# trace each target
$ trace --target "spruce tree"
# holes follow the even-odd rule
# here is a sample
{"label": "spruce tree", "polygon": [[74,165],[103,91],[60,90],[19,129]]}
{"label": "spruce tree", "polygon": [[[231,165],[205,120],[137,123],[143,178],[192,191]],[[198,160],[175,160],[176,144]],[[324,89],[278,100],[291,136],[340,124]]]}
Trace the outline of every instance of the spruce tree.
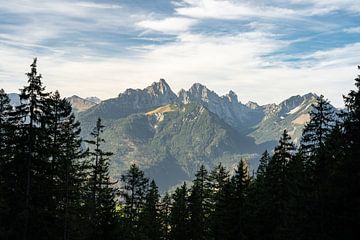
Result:
{"label": "spruce tree", "polygon": [[85,232],[79,227],[82,227],[84,218],[83,200],[84,194],[84,186],[86,179],[87,170],[83,160],[85,153],[81,148],[82,140],[80,137],[80,123],[75,120],[71,105],[66,99],[62,99],[57,91],[47,100],[47,111],[49,116],[46,122],[48,136],[51,138],[50,162],[51,166],[49,177],[50,177],[49,183],[52,187],[51,192],[54,203],[53,210],[53,214],[58,217],[55,219],[56,224],[49,225],[49,229],[56,228],[52,231],[54,236],[61,236],[61,239],[79,238]]}
{"label": "spruce tree", "polygon": [[171,222],[170,218],[171,214],[172,201],[171,197],[167,191],[166,193],[162,199],[161,201],[160,208],[161,220],[161,224],[162,238],[160,239],[166,240],[170,240],[170,226]]}
{"label": "spruce tree", "polygon": [[251,179],[249,175],[249,170],[247,164],[244,160],[241,160],[235,170],[235,172],[231,179],[232,189],[231,208],[233,209],[232,216],[232,221],[236,222],[232,225],[231,232],[231,239],[245,239],[247,235],[246,230],[246,221],[248,221],[247,205],[247,201]]}
{"label": "spruce tree", "polygon": [[266,208],[267,223],[266,230],[264,238],[266,239],[267,237],[271,239],[276,238],[283,238],[283,231],[285,215],[285,208],[288,196],[287,179],[287,171],[288,163],[293,159],[295,147],[291,141],[292,140],[285,129],[276,148],[275,146],[274,154],[268,164],[266,171],[266,178],[265,180],[266,184],[265,197],[264,201],[266,201]]}
{"label": "spruce tree", "polygon": [[158,192],[158,188],[154,180],[152,180],[146,195],[145,198],[144,208],[141,215],[141,228],[144,238],[145,239],[154,240],[158,240],[162,238],[162,231],[161,218],[159,206],[160,204],[159,199],[160,201],[160,196]]}
{"label": "spruce tree", "polygon": [[12,142],[14,131],[14,123],[11,119],[11,113],[13,109],[10,104],[10,100],[8,96],[3,89],[0,89],[0,238],[7,238],[10,234],[11,225],[9,225],[9,219],[12,217],[9,215],[10,201],[9,197],[12,193],[11,188],[11,164],[13,160],[12,151],[13,153],[13,142]]}
{"label": "spruce tree", "polygon": [[122,184],[121,193],[123,209],[122,208],[123,213],[122,222],[123,223],[122,230],[123,238],[128,239],[141,239],[141,226],[140,217],[142,212],[144,208],[145,201],[145,197],[148,189],[148,184],[149,180],[144,176],[144,172],[140,170],[138,166],[134,164],[132,164],[127,172],[121,176],[121,180]]}
{"label": "spruce tree", "polygon": [[267,212],[268,210],[267,201],[268,187],[266,179],[267,179],[267,173],[268,165],[271,159],[271,157],[267,150],[262,154],[262,155],[259,161],[259,165],[256,173],[256,177],[253,182],[253,184],[250,184],[248,190],[248,195],[247,204],[249,209],[247,210],[252,213],[249,215],[248,224],[250,226],[257,226],[255,231],[249,231],[248,234],[250,239],[262,239],[266,234],[268,232],[267,227],[268,221],[269,221]]}
{"label": "spruce tree", "polygon": [[211,234],[214,239],[227,239],[226,235],[228,234],[229,230],[228,226],[229,226],[228,218],[230,213],[228,203],[229,205],[230,184],[229,173],[220,162],[211,172],[209,177],[210,191],[211,196],[210,197],[210,216],[209,220],[211,229]]}
{"label": "spruce tree", "polygon": [[210,233],[209,222],[208,222],[210,214],[211,209],[210,196],[210,190],[208,182],[208,175],[207,171],[203,165],[202,165],[198,171],[195,175],[195,179],[192,186],[189,198],[190,225],[190,239],[208,239]]}
{"label": "spruce tree", "polygon": [[189,221],[189,217],[188,194],[188,190],[185,182],[182,186],[177,188],[172,196],[173,200],[170,217],[170,227],[171,231],[170,233],[171,239],[175,240],[179,240],[190,239],[189,234]]}
{"label": "spruce tree", "polygon": [[[360,76],[359,74],[355,80],[355,85],[356,89],[349,92],[347,96],[344,96],[344,101],[347,112],[344,124],[343,123],[344,131],[345,147],[346,151],[343,160],[339,162],[335,177],[337,186],[333,191],[339,193],[340,195],[337,199],[337,207],[335,213],[337,216],[337,221],[338,225],[337,231],[333,233],[334,237],[351,239],[355,239],[359,236],[359,232],[360,206],[360,200],[358,196],[360,193],[360,137]],[[360,71],[360,66],[357,67]]]}
{"label": "spruce tree", "polygon": [[326,163],[325,158],[325,143],[326,139],[330,132],[334,122],[333,118],[334,112],[328,100],[326,100],[322,95],[319,97],[317,97],[317,102],[312,105],[313,109],[310,113],[310,121],[306,125],[303,131],[301,142],[301,152],[306,160],[307,166],[310,171],[315,171],[313,175],[321,175]]}
{"label": "spruce tree", "polygon": [[20,99],[20,105],[16,107],[15,118],[20,119],[17,129],[17,133],[14,137],[16,141],[16,152],[14,155],[14,172],[17,177],[14,188],[16,193],[14,204],[11,208],[17,212],[13,215],[16,222],[17,233],[22,233],[23,240],[34,238],[41,239],[45,239],[49,237],[45,229],[41,226],[47,222],[52,217],[48,207],[51,203],[51,197],[48,193],[49,188],[48,183],[48,175],[50,166],[49,161],[49,149],[47,145],[49,142],[49,138],[46,133],[44,123],[46,116],[46,100],[50,94],[46,93],[41,80],[42,76],[37,73],[37,61],[36,57],[31,65],[31,71],[26,74],[28,78],[28,85],[21,90]]}
{"label": "spruce tree", "polygon": [[112,182],[109,175],[109,167],[110,161],[109,157],[113,153],[103,151],[102,146],[105,141],[102,136],[105,127],[101,122],[100,118],[96,121],[96,125],[91,133],[94,140],[88,140],[86,141],[90,146],[89,154],[91,158],[91,163],[89,183],[90,194],[89,199],[89,219],[92,232],[90,238],[95,239],[107,239],[111,238],[116,219],[115,218],[115,213],[116,201],[115,199],[117,190],[112,186],[117,182]]}

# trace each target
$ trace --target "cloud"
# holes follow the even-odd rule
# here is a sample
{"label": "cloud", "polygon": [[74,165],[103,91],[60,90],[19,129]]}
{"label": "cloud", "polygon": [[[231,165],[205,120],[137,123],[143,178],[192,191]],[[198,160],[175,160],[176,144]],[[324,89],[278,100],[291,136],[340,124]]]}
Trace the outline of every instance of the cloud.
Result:
{"label": "cloud", "polygon": [[324,14],[336,11],[345,11],[357,14],[360,14],[360,8],[359,1],[357,0],[289,0],[290,3],[293,3],[302,5],[306,4],[310,4],[310,7],[314,13],[323,14]]}
{"label": "cloud", "polygon": [[188,31],[192,25],[193,26],[196,22],[196,20],[187,18],[177,17],[169,17],[171,18],[166,18],[159,20],[144,20],[137,23],[137,26],[154,31],[160,32],[168,34],[184,32]]}
{"label": "cloud", "polygon": [[[251,100],[264,104],[271,102],[278,102],[292,95],[303,94],[311,91],[326,95],[337,107],[342,105],[341,93],[347,93],[353,86],[353,79],[356,73],[355,63],[360,59],[352,54],[359,51],[360,44],[356,44],[326,51],[319,51],[311,55],[307,55],[299,62],[295,64],[285,64],[281,58],[268,58],[267,55],[282,49],[288,42],[275,39],[273,35],[261,32],[249,32],[241,34],[224,36],[213,36],[185,33],[179,34],[178,41],[161,45],[153,46],[146,51],[134,58],[112,57],[114,58],[91,57],[70,59],[54,54],[39,56],[39,69],[49,90],[59,89],[62,94],[67,96],[77,94],[84,96],[95,95],[104,99],[116,95],[127,88],[142,88],[161,78],[166,78],[175,91],[185,88],[189,88],[194,82],[200,82],[223,95],[231,89],[238,93],[240,100],[244,102]],[[15,91],[14,87],[19,88],[21,80],[25,83],[24,73],[31,61],[31,52],[21,51],[0,47],[0,53],[7,61],[0,66],[0,79],[11,79],[14,83],[2,80],[1,84],[7,91]],[[310,58],[313,63],[307,64]]]}
{"label": "cloud", "polygon": [[276,7],[260,4],[254,5],[246,2],[221,0],[184,0],[182,5],[176,8],[176,13],[180,15],[185,16],[196,18],[229,19],[227,20],[255,17],[278,18],[289,18],[293,17],[298,16],[298,13],[292,9]]}
{"label": "cloud", "polygon": [[344,29],[344,32],[349,33],[360,33],[360,27],[351,27],[353,28],[348,28]]}
{"label": "cloud", "polygon": [[[26,81],[25,73],[33,57],[39,57],[39,69],[49,90],[59,89],[62,94],[67,96],[77,94],[84,96],[96,95],[104,99],[114,96],[128,88],[142,88],[161,78],[166,78],[175,91],[189,87],[195,82],[200,82],[223,95],[231,89],[237,92],[241,101],[253,100],[263,104],[271,102],[278,102],[291,95],[313,92],[322,93],[338,106],[342,105],[341,94],[352,88],[357,65],[360,61],[359,57],[354,54],[360,51],[359,41],[352,35],[351,39],[342,38],[345,33],[356,33],[359,29],[346,27],[344,22],[354,20],[338,21],[326,15],[338,11],[346,11],[345,16],[356,14],[355,1],[319,0],[260,0],[256,2],[248,0],[183,0],[174,3],[172,12],[148,12],[148,9],[132,8],[123,2],[119,5],[101,1],[44,1],[5,1],[0,0],[0,14],[5,12],[11,21],[0,20],[0,54],[4,60],[0,64],[0,86],[11,92],[17,91]],[[330,30],[338,38],[330,39],[327,34],[321,41],[318,35]],[[289,51],[297,47],[296,51]]]}

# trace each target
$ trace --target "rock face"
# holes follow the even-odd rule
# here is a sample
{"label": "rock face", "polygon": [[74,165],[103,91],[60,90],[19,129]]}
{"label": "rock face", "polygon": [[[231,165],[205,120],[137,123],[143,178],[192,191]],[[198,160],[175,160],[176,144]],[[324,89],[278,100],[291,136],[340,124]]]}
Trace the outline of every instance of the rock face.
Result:
{"label": "rock face", "polygon": [[312,108],[312,104],[316,103],[317,94],[310,93],[302,96],[299,95],[290,97],[279,104],[270,104],[262,106],[263,111],[264,115],[263,119],[255,127],[255,131],[251,132],[250,136],[254,137],[257,143],[259,144],[270,141],[276,140],[284,129],[287,129],[294,142],[297,143],[299,142],[304,125],[309,121],[309,113]]}
{"label": "rock face", "polygon": [[97,98],[99,97],[93,96],[91,97],[87,97],[84,99],[92,102],[98,104],[101,102],[101,99]]}
{"label": "rock face", "polygon": [[244,128],[248,127],[260,121],[263,115],[261,109],[253,108],[250,106],[245,105],[238,101],[237,95],[232,91],[225,95],[221,97],[201,84],[196,83],[188,91],[182,90],[179,93],[179,101],[184,104],[195,102],[205,106],[210,111],[217,115],[227,123],[232,126],[236,128],[240,131]]}
{"label": "rock face", "polygon": [[139,164],[151,178],[155,179],[163,191],[182,181],[191,178],[198,167],[202,164],[209,168],[221,162],[226,166],[231,168],[236,165],[240,158],[246,158],[253,169],[257,166],[257,160],[262,152],[267,149],[272,150],[284,129],[287,129],[297,143],[304,125],[309,119],[309,112],[312,108],[312,104],[316,101],[316,95],[311,93],[301,96],[293,96],[278,104],[269,104],[261,106],[254,102],[244,104],[239,101],[237,95],[232,91],[222,97],[197,82],[188,90],[181,90],[176,96],[166,81],[162,79],[143,89],[128,89],[114,98],[102,101],[98,104],[78,114],[83,131],[82,136],[86,139],[98,117],[102,118],[106,129],[104,134],[107,144],[107,151],[114,151],[112,170],[113,177],[117,177],[133,163]]}
{"label": "rock face", "polygon": [[67,98],[67,99],[71,104],[75,112],[81,112],[87,110],[92,107],[98,104],[94,102],[86,99],[84,99],[76,95],[74,95],[72,96]]}

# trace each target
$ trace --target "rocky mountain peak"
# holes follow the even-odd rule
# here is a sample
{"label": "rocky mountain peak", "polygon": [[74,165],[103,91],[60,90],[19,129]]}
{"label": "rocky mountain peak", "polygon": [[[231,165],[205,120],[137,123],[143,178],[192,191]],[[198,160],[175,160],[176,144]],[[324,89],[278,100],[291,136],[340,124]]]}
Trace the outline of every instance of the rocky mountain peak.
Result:
{"label": "rocky mountain peak", "polygon": [[170,87],[167,82],[163,79],[161,79],[159,80],[161,81],[152,83],[153,84],[145,89],[151,94],[154,95],[160,95],[173,94],[173,93]]}
{"label": "rocky mountain peak", "polygon": [[229,102],[234,103],[238,103],[238,97],[234,91],[230,90],[229,93],[224,96]]}
{"label": "rocky mountain peak", "polygon": [[94,102],[80,97],[76,95],[74,95],[72,96],[67,98],[67,99],[70,103],[75,111],[80,112],[84,111],[98,104]]}
{"label": "rocky mountain peak", "polygon": [[98,104],[101,102],[101,99],[95,96],[90,96],[92,97],[87,97],[84,99],[95,103]]}
{"label": "rocky mountain peak", "polygon": [[258,109],[260,107],[256,102],[248,101],[245,105],[249,108],[255,110],[253,109]]}

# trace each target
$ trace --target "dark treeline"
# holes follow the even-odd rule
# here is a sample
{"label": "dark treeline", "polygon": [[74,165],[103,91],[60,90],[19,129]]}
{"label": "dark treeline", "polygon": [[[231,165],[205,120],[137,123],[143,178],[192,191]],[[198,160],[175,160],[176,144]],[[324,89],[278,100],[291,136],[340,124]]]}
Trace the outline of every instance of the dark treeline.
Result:
{"label": "dark treeline", "polygon": [[102,149],[106,143],[102,136],[104,127],[99,119],[95,124],[89,139],[81,140],[80,127],[72,112],[71,105],[57,93],[48,93],[42,85],[41,76],[37,72],[35,59],[27,76],[28,84],[21,90],[19,106],[13,108],[5,92],[0,89],[0,239],[90,239],[163,240],[242,239],[246,240],[297,239],[359,239],[360,226],[360,76],[354,80],[357,89],[344,96],[346,110],[336,114],[327,100],[320,96],[314,106],[298,147],[293,144],[288,133],[284,131],[276,148],[272,152],[263,152],[257,172],[250,175],[246,161],[241,160],[235,169],[227,170],[220,164],[210,171],[201,165],[190,185],[183,184],[172,193],[161,196],[154,181],[150,181],[136,165],[132,165],[128,171],[122,175],[119,183],[109,177],[109,158],[112,154]]}

